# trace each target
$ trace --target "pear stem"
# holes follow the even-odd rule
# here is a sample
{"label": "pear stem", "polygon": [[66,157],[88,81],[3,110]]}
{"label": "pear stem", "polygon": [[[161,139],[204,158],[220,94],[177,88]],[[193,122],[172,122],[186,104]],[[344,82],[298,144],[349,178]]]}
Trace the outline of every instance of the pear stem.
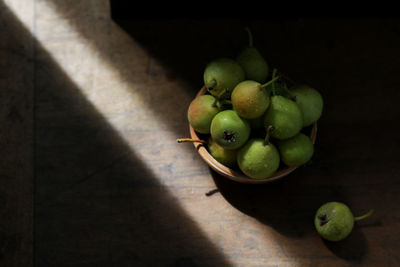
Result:
{"label": "pear stem", "polygon": [[207,144],[207,141],[203,140],[198,140],[190,138],[179,138],[181,139],[177,139],[178,144],[179,143],[190,142],[194,143],[197,142],[205,144]]}
{"label": "pear stem", "polygon": [[225,88],[227,89],[221,91],[217,96],[215,99],[215,100],[212,105],[214,107],[218,107],[217,102],[218,104],[219,99],[226,93],[228,92],[228,88]]}
{"label": "pear stem", "polygon": [[220,92],[217,96],[217,100],[219,100],[224,94],[229,92],[229,90],[230,89],[226,88]]}
{"label": "pear stem", "polygon": [[262,85],[260,85],[261,90],[262,89],[272,84],[273,87],[274,83],[274,82],[278,80],[279,78],[280,80],[280,76],[276,76],[278,77],[273,77],[272,80],[271,80],[268,82]]}
{"label": "pear stem", "polygon": [[266,132],[266,136],[264,140],[264,146],[267,146],[269,144],[269,140],[271,135],[271,132],[275,129],[274,126],[271,125],[267,127]]}
{"label": "pear stem", "polygon": [[293,101],[296,101],[296,96],[294,95],[293,94],[286,86],[283,86],[283,88],[289,96]]}
{"label": "pear stem", "polygon": [[247,27],[245,27],[245,29],[247,32],[248,33],[249,47],[253,47],[253,37],[251,32],[249,28]]}
{"label": "pear stem", "polygon": [[218,108],[217,102],[218,104],[218,100],[216,97],[212,105],[212,107],[214,107]]}
{"label": "pear stem", "polygon": [[212,90],[215,85],[217,85],[217,81],[214,79],[212,79],[206,86],[208,90]]}
{"label": "pear stem", "polygon": [[361,216],[355,217],[354,220],[357,221],[362,220],[370,216],[374,213],[374,209],[371,209],[369,212]]}
{"label": "pear stem", "polygon": [[225,100],[220,101],[222,105],[232,105],[232,101],[227,99]]}
{"label": "pear stem", "polygon": [[[273,95],[276,95],[276,90],[275,83],[272,83],[272,91]],[[272,78],[275,78],[277,73],[277,69],[275,68],[274,67],[272,74]]]}

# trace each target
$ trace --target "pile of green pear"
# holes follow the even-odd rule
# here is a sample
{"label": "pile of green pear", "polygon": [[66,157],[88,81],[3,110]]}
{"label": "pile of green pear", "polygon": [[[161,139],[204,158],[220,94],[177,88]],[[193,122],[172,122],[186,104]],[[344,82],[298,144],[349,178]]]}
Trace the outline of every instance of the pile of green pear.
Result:
{"label": "pile of green pear", "polygon": [[309,136],[310,128],[321,116],[323,109],[323,100],[321,94],[315,89],[307,85],[292,83],[275,68],[271,69],[265,58],[253,44],[252,32],[247,28],[249,39],[249,44],[233,58],[223,57],[214,59],[206,65],[203,76],[206,93],[195,98],[188,107],[187,116],[189,123],[196,132],[204,137],[209,152],[220,163],[228,167],[238,169],[248,177],[255,179],[265,179],[271,176],[280,168],[301,166],[307,163],[312,157],[314,153],[314,145]]}

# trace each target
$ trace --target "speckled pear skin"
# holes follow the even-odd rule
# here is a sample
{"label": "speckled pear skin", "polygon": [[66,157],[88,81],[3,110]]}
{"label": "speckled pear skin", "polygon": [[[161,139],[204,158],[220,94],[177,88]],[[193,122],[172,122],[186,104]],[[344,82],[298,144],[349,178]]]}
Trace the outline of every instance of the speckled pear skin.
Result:
{"label": "speckled pear skin", "polygon": [[273,137],[282,140],[290,138],[294,136],[299,133],[303,126],[302,112],[297,104],[293,101],[285,97],[276,95],[271,97],[270,105],[265,114],[264,119],[264,126],[267,127],[271,125],[275,128],[271,135]]}
{"label": "speckled pear skin", "polygon": [[210,136],[208,140],[208,149],[213,158],[222,164],[231,168],[235,167],[236,166],[237,150],[229,150],[224,148],[219,145],[213,140],[211,136]]}
{"label": "speckled pear skin", "polygon": [[250,80],[246,80],[239,83],[234,89],[231,96],[232,104],[235,111],[242,117],[248,119],[253,119],[259,117],[264,114],[268,107],[269,107],[270,101],[269,91],[262,88],[260,83],[255,81]]}
{"label": "speckled pear skin", "polygon": [[214,117],[220,110],[217,105],[214,105],[215,97],[208,95],[202,95],[197,97],[190,103],[187,114],[188,121],[195,131],[204,134],[210,134],[210,128],[212,120]]}
{"label": "speckled pear skin", "polygon": [[309,161],[312,157],[314,153],[314,146],[309,136],[302,133],[298,133],[297,135],[291,138],[285,140],[281,140],[277,142],[278,149],[280,153],[281,159],[283,163],[290,167],[297,167],[303,165]]}
{"label": "speckled pear skin", "polygon": [[299,107],[302,111],[303,117],[303,127],[308,126],[315,122],[321,117],[323,109],[323,105],[324,105],[322,96],[317,90],[306,85],[302,85],[292,88],[290,91],[295,98],[295,102],[297,103]]}
{"label": "speckled pear skin", "polygon": [[354,217],[351,211],[348,206],[343,203],[337,202],[328,202],[320,207],[317,211],[315,216],[314,223],[316,229],[319,234],[325,239],[331,241],[339,241],[344,239],[351,234],[354,224]]}
{"label": "speckled pear skin", "polygon": [[[203,77],[205,85],[210,94],[216,97],[224,90],[228,89],[228,93],[224,94],[221,98],[229,98],[231,93],[236,85],[241,81],[245,80],[245,73],[241,66],[233,59],[223,57],[225,58],[218,58],[208,63],[205,69]],[[216,82],[216,84],[212,86],[212,89],[210,89],[214,79]]]}
{"label": "speckled pear skin", "polygon": [[250,135],[251,130],[250,125],[246,120],[242,118],[233,110],[225,110],[218,113],[213,119],[211,123],[211,135],[214,141],[221,146],[226,149],[237,149],[244,145],[247,141]]}
{"label": "speckled pear skin", "polygon": [[269,65],[259,51],[254,47],[247,47],[237,56],[236,60],[242,67],[248,80],[252,80],[256,81],[260,83],[266,83],[269,73]]}
{"label": "speckled pear skin", "polygon": [[255,138],[249,140],[238,152],[237,159],[238,165],[240,169],[243,173],[249,177],[256,179],[264,179],[270,177],[279,168],[280,160],[279,153],[275,146],[271,142],[267,145],[264,144],[264,139],[259,138]]}

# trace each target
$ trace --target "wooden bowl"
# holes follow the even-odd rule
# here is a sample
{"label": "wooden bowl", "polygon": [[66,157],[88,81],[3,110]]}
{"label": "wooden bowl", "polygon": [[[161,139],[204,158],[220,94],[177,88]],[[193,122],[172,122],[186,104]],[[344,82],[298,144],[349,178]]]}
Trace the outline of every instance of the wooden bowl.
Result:
{"label": "wooden bowl", "polygon": [[[195,141],[194,145],[203,160],[215,171],[221,175],[227,178],[237,182],[249,184],[262,184],[278,180],[286,176],[295,170],[298,167],[287,167],[282,169],[278,169],[273,175],[267,178],[263,179],[258,179],[250,178],[245,175],[241,172],[235,170],[223,165],[213,158],[213,157],[208,151],[206,147],[201,143]],[[317,123],[315,122],[312,126],[310,137],[314,145],[316,139],[317,129]],[[189,124],[191,138],[198,140],[200,139],[196,132]],[[202,95],[207,92],[204,86],[198,93],[195,97]]]}

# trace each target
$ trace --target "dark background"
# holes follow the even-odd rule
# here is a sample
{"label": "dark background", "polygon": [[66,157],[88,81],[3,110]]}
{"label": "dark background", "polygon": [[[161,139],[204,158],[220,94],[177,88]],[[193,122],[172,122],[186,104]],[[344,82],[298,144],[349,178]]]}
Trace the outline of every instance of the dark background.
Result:
{"label": "dark background", "polygon": [[[267,59],[271,66],[276,67],[298,82],[310,84],[321,92],[325,101],[324,113],[319,124],[315,155],[311,163],[299,169],[288,179],[268,185],[254,186],[234,183],[209,170],[201,177],[209,177],[223,198],[232,208],[257,220],[280,235],[276,242],[284,254],[276,254],[272,261],[284,264],[287,258],[295,258],[302,264],[331,266],[344,265],[381,266],[398,266],[400,262],[398,245],[400,241],[399,181],[400,117],[399,99],[400,43],[400,20],[391,16],[392,9],[351,13],[355,9],[338,7],[315,12],[305,6],[286,8],[267,2],[268,8],[232,3],[237,9],[227,13],[223,6],[204,2],[180,10],[177,5],[145,3],[144,7],[133,7],[121,1],[111,1],[111,18],[165,67],[171,80],[181,79],[191,85],[187,89],[193,97],[202,84],[199,75],[207,62],[218,56],[234,57],[248,41],[244,27],[250,27],[254,37],[254,44]],[[177,207],[179,202],[164,189],[146,166],[79,91],[46,51],[3,6],[0,18],[2,67],[0,72],[2,108],[1,142],[3,149],[0,200],[0,266],[19,266],[220,266],[252,256],[247,249],[228,259],[200,231],[185,212]],[[320,242],[309,219],[320,204],[332,200],[340,200],[349,204],[358,214],[373,208],[377,211],[370,220],[357,224],[353,234],[341,243]],[[172,115],[177,133],[186,134],[187,124],[183,115]],[[165,97],[161,112],[177,109],[177,104]],[[150,89],[149,94],[158,100],[163,88]],[[68,1],[55,2],[57,7],[68,10]],[[11,84],[17,84],[20,90],[9,90]],[[229,240],[237,240],[233,228]],[[28,44],[34,42],[35,52],[30,51]],[[115,63],[122,73],[126,66]],[[194,152],[185,157],[199,157]],[[210,197],[211,211],[215,200]]]}

